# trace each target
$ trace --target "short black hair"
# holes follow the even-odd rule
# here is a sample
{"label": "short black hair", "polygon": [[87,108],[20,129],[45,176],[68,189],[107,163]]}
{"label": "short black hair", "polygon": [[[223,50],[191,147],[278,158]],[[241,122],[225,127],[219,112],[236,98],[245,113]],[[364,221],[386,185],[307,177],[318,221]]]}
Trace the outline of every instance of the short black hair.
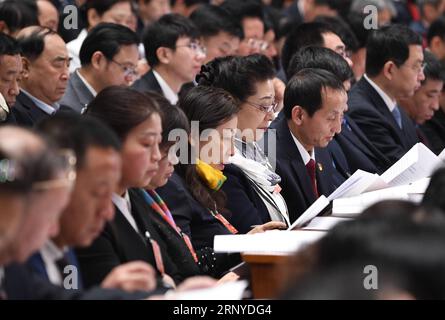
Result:
{"label": "short black hair", "polygon": [[14,38],[10,36],[3,33],[0,33],[0,56],[7,55],[14,55],[21,54],[21,49],[19,44],[17,40]]}
{"label": "short black hair", "polygon": [[85,157],[88,149],[92,147],[107,148],[111,148],[120,152],[121,144],[115,133],[105,124],[101,121],[88,116],[82,116],[78,114],[69,112],[64,113],[58,113],[54,116],[45,119],[38,124],[36,129],[50,140],[60,149],[70,149],[74,151],[77,159],[76,165],[79,170],[85,165]]}
{"label": "short black hair", "polygon": [[283,46],[281,58],[283,69],[287,70],[291,59],[294,54],[302,47],[311,45],[314,46],[323,46],[324,44],[323,34],[330,33],[335,33],[329,26],[323,23],[317,22],[312,22],[310,23],[304,23],[300,25],[295,26],[290,32],[286,38]]}
{"label": "short black hair", "polygon": [[399,68],[409,57],[409,45],[422,45],[422,39],[420,35],[410,29],[406,26],[396,24],[384,27],[380,29],[373,31],[369,36],[366,47],[367,51],[366,62],[366,74],[370,76],[377,76],[382,70],[384,66],[388,61],[393,61]]}
{"label": "short black hair", "polygon": [[427,80],[434,80],[445,81],[445,69],[443,63],[436,58],[431,52],[425,50],[424,53],[424,61],[425,65],[424,72],[425,78],[422,82],[423,85]]}
{"label": "short black hair", "polygon": [[177,41],[180,37],[189,37],[193,40],[199,38],[199,32],[197,28],[191,20],[178,14],[168,14],[161,17],[159,20],[155,22],[146,29],[143,38],[143,42],[145,49],[146,58],[150,66],[153,67],[160,63],[159,62],[156,52],[159,47],[166,47],[174,49]]}
{"label": "short black hair", "polygon": [[176,142],[174,141],[169,141],[169,135],[172,130],[177,129],[184,130],[189,136],[190,132],[190,123],[188,119],[183,110],[178,107],[173,105],[162,95],[153,91],[149,91],[145,93],[150,96],[154,100],[155,100],[159,108],[162,121],[162,140],[159,146],[162,151],[168,148]]}
{"label": "short black hair", "polygon": [[190,18],[199,30],[201,36],[205,37],[216,36],[220,32],[225,32],[241,39],[243,38],[243,31],[241,25],[225,10],[219,6],[211,5],[203,5],[196,9],[190,16]]}
{"label": "short black hair", "polygon": [[347,22],[349,25],[357,40],[357,46],[355,49],[351,49],[355,52],[362,48],[366,46],[367,39],[370,32],[370,30],[366,29],[363,22],[366,16],[363,14],[352,13],[348,15]]}
{"label": "short black hair", "polygon": [[315,22],[320,22],[325,24],[329,26],[334,33],[338,35],[345,45],[347,50],[356,51],[359,45],[357,39],[355,35],[352,31],[350,27],[341,17],[337,16],[334,17],[330,16],[319,16],[315,18]]}
{"label": "short black hair", "polygon": [[37,27],[31,34],[21,37],[17,38],[22,51],[22,55],[31,61],[33,61],[41,55],[45,48],[45,37],[49,35],[57,35],[57,33],[47,28],[43,27]]}
{"label": "short black hair", "polygon": [[244,18],[258,18],[264,22],[264,14],[262,5],[261,1],[255,0],[245,0],[241,1],[237,0],[225,0],[221,5],[222,8],[226,10],[241,23]]}
{"label": "short black hair", "polygon": [[197,75],[196,79],[199,85],[221,88],[225,90],[240,101],[244,101],[249,97],[256,94],[256,83],[273,79],[275,76],[274,68],[271,62],[266,56],[259,54],[256,54],[243,57],[239,56],[233,56],[217,58],[202,67],[200,74]]}
{"label": "short black hair", "polygon": [[344,58],[333,50],[327,48],[314,46],[307,46],[309,47],[304,47],[297,51],[292,58],[288,69],[286,75],[289,79],[300,70],[307,68],[317,68],[329,71],[339,78],[339,80],[343,82],[349,80],[353,77],[353,71]]}
{"label": "short black hair", "polygon": [[327,70],[312,68],[307,68],[299,71],[289,80],[284,93],[284,105],[283,110],[287,119],[291,119],[294,106],[299,105],[311,116],[322,107],[323,99],[323,90],[330,88],[334,90],[345,91],[343,84],[336,76]]}
{"label": "short black hair", "polygon": [[429,47],[431,44],[432,39],[437,36],[438,37],[443,40],[445,40],[445,18],[443,17],[439,17],[441,18],[436,19],[430,26],[427,33],[427,42]]}
{"label": "short black hair", "polygon": [[90,9],[94,9],[97,13],[101,17],[105,12],[109,10],[115,5],[122,2],[128,2],[132,8],[133,12],[135,10],[134,9],[132,1],[128,0],[89,0],[87,1],[86,1],[82,9],[85,16],[85,20],[87,24],[87,26],[89,26],[88,21],[87,14]]}
{"label": "short black hair", "polygon": [[0,21],[4,21],[8,28],[10,32],[15,32],[26,27],[34,25],[38,25],[38,10],[36,2],[31,0],[23,0],[19,1],[15,0],[7,0],[0,2]]}
{"label": "short black hair", "polygon": [[131,45],[138,45],[139,42],[137,34],[127,27],[112,23],[101,23],[94,27],[88,34],[81,46],[79,56],[82,67],[91,64],[91,59],[94,53],[98,51],[102,52],[108,60],[112,60],[115,55],[118,54],[122,46]]}

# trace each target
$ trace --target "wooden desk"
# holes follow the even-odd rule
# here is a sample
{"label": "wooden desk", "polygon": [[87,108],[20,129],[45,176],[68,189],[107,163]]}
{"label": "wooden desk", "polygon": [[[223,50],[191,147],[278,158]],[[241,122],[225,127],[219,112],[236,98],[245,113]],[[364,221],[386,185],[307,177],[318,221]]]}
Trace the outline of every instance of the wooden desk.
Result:
{"label": "wooden desk", "polygon": [[281,254],[273,253],[269,254],[265,253],[260,254],[256,253],[245,253],[241,254],[244,261],[249,265],[251,274],[251,281],[254,299],[276,298],[282,289],[284,284],[284,281],[282,273],[282,266],[289,260],[290,256],[285,254]]}

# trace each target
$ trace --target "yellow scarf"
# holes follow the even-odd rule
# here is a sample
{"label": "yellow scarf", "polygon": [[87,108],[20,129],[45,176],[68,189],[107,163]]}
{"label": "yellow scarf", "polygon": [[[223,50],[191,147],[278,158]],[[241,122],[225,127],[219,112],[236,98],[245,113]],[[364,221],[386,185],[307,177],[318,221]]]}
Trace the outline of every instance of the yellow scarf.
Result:
{"label": "yellow scarf", "polygon": [[206,183],[209,188],[216,191],[220,189],[222,185],[226,180],[227,178],[223,175],[222,171],[218,170],[214,168],[208,164],[198,159],[197,160],[196,169],[199,175]]}

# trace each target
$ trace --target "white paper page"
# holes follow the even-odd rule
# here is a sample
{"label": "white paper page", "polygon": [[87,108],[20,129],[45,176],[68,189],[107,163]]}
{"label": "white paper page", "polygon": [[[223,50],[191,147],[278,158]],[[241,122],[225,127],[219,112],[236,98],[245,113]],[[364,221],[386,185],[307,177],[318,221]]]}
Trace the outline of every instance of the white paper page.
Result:
{"label": "white paper page", "polygon": [[308,225],[303,228],[305,230],[314,230],[327,231],[331,229],[338,224],[341,223],[352,220],[347,218],[335,217],[328,216],[326,217],[315,217]]}
{"label": "white paper page", "polygon": [[379,176],[362,170],[358,170],[344,182],[333,192],[329,195],[328,200],[332,201],[333,199],[355,196],[360,194],[368,188],[375,183]]}
{"label": "white paper page", "polygon": [[283,231],[274,230],[266,232],[249,235],[218,235],[214,237],[214,252],[241,252],[264,253],[293,253],[302,247],[316,241],[326,234],[326,232],[320,231]]}
{"label": "white paper page", "polygon": [[359,215],[363,210],[372,205],[378,202],[383,200],[394,199],[409,200],[408,189],[409,191],[409,186],[399,186],[370,192],[361,194],[361,195],[354,197],[337,199],[333,201],[332,215],[342,217],[355,217]]}
{"label": "white paper page", "polygon": [[229,282],[222,284],[209,288],[193,290],[186,291],[178,293],[173,296],[176,300],[241,300],[243,296],[244,291],[249,283],[245,280],[241,280],[243,281]]}
{"label": "white paper page", "polygon": [[304,225],[310,221],[315,217],[325,208],[329,205],[330,201],[323,195],[322,195],[298,218],[297,219],[288,229],[289,230],[293,230]]}
{"label": "white paper page", "polygon": [[445,161],[445,150],[444,148],[438,156],[439,159],[443,161]]}
{"label": "white paper page", "polygon": [[384,173],[381,176],[383,180],[391,186],[407,185],[420,179],[430,176],[435,169],[439,166],[441,162],[437,156],[428,148],[423,143],[418,143],[412,148],[398,161]]}

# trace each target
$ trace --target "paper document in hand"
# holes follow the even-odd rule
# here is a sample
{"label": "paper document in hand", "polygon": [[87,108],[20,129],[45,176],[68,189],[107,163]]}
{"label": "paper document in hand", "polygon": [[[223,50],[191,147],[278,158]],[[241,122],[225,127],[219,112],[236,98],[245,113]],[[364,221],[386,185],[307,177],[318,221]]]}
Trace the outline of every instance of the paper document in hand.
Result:
{"label": "paper document in hand", "polygon": [[353,219],[337,217],[325,216],[327,217],[316,217],[307,225],[302,229],[305,230],[314,230],[327,231],[331,229],[338,224],[341,223],[348,221],[350,221]]}
{"label": "paper document in hand", "polygon": [[441,160],[427,147],[423,143],[418,143],[410,149],[407,153],[385,172],[380,177],[390,186],[394,186],[407,185],[423,178],[429,177],[437,167],[441,164]]}
{"label": "paper document in hand", "polygon": [[333,192],[329,195],[328,200],[332,201],[333,199],[355,196],[360,194],[369,188],[373,185],[380,179],[380,175],[370,173],[359,169],[343,183]]}
{"label": "paper document in hand", "polygon": [[314,218],[325,208],[329,205],[330,201],[323,195],[322,195],[289,227],[288,230],[293,230],[295,229],[303,226]]}
{"label": "paper document in hand", "polygon": [[392,199],[409,200],[409,185],[405,185],[364,193],[358,196],[347,198],[343,198],[337,199],[333,201],[332,215],[342,217],[354,217],[359,215],[363,210],[372,205],[380,201]]}
{"label": "paper document in hand", "polygon": [[303,230],[295,231],[285,231],[273,230],[262,233],[239,235],[218,235],[214,237],[214,252],[236,253],[241,252],[264,253],[293,253],[308,244],[315,242],[327,233],[323,231],[307,231]]}
{"label": "paper document in hand", "polygon": [[248,284],[244,279],[243,281],[229,282],[215,286],[210,288],[191,290],[178,293],[173,295],[176,300],[240,300],[243,298],[243,294]]}

